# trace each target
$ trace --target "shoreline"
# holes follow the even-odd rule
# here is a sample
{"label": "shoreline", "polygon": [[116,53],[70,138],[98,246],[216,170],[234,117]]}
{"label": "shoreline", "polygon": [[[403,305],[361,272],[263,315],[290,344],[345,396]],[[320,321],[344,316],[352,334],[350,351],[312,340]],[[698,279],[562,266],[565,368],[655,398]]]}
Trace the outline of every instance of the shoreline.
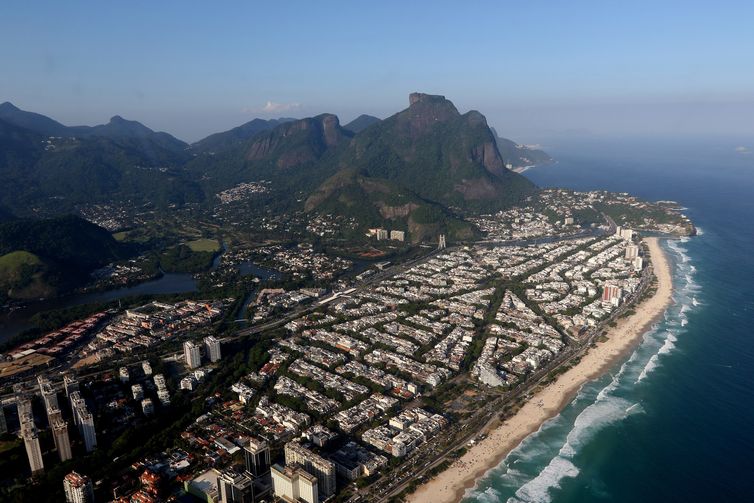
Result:
{"label": "shoreline", "polygon": [[607,340],[599,342],[585,353],[577,364],[558,376],[554,382],[535,393],[516,413],[501,424],[497,421],[490,428],[490,423],[479,433],[489,433],[486,438],[472,447],[445,470],[420,486],[406,498],[409,503],[456,503],[464,497],[466,490],[475,486],[478,480],[501,463],[505,457],[527,437],[538,430],[545,421],[555,416],[570,402],[584,384],[604,374],[609,368],[629,355],[641,342],[645,334],[672,302],[672,275],[669,262],[656,237],[649,237],[644,239],[649,249],[651,261],[657,281],[657,290],[652,296],[634,307],[635,313],[619,320],[617,326],[608,330]]}

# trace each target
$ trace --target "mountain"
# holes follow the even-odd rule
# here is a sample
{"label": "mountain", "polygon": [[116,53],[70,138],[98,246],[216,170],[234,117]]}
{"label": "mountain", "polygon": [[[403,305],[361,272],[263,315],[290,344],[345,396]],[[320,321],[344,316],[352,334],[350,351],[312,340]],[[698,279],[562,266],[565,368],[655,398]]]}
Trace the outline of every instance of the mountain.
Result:
{"label": "mountain", "polygon": [[95,203],[129,206],[152,205],[158,210],[188,203],[214,203],[216,193],[244,182],[266,180],[270,189],[249,203],[279,213],[302,210],[355,216],[361,225],[385,225],[410,231],[410,240],[420,240],[441,230],[465,239],[472,232],[457,215],[502,210],[537,190],[526,178],[506,168],[506,163],[531,162],[539,152],[496,137],[483,115],[475,110],[462,114],[444,96],[411,93],[408,108],[382,120],[364,114],[343,128],[337,116],[327,113],[304,119],[253,120],[231,130],[208,136],[190,146],[168,134],[155,132],[142,124],[115,116],[105,125],[67,127],[47,117],[19,109],[8,103],[0,105],[0,186],[0,205],[17,216],[69,213]]}
{"label": "mountain", "polygon": [[138,142],[142,148],[149,149],[155,145],[161,148],[177,152],[188,149],[188,144],[180,140],[165,132],[156,132],[140,123],[136,121],[127,120],[117,115],[112,117],[107,124],[90,127],[88,126],[77,126],[69,128],[69,132],[72,136],[91,137],[102,137],[117,140],[129,139]]}
{"label": "mountain", "polygon": [[192,151],[199,152],[213,153],[237,146],[250,139],[259,133],[270,130],[283,123],[293,121],[296,119],[284,118],[265,120],[256,118],[242,125],[227,131],[216,133],[196,142],[191,145]]}
{"label": "mountain", "polygon": [[511,140],[500,137],[497,133],[494,128],[490,128],[495,137],[498,149],[506,165],[511,165],[512,169],[521,168],[528,166],[546,164],[554,161],[552,157],[544,151],[524,145],[518,144]]}
{"label": "mountain", "polygon": [[496,145],[495,138],[482,114],[476,111],[460,114],[454,105],[442,96],[411,93],[408,108],[362,131],[333,159],[339,169],[352,169],[372,178],[387,180],[408,190],[425,200],[464,210],[487,211],[504,208],[536,190],[535,186],[524,177],[506,169]]}
{"label": "mountain", "polygon": [[42,115],[19,110],[8,102],[0,106],[0,158],[0,203],[19,215],[32,214],[37,207],[45,213],[59,214],[72,211],[79,205],[93,203],[152,203],[164,205],[203,200],[203,194],[196,182],[183,176],[182,167],[192,156],[186,149],[186,144],[165,133],[157,133],[135,121],[128,121],[116,116],[107,125],[66,127]]}
{"label": "mountain", "polygon": [[62,124],[46,116],[32,112],[24,111],[18,108],[9,102],[5,102],[0,105],[0,119],[9,124],[41,134],[45,136],[66,136],[68,128]]}
{"label": "mountain", "polygon": [[72,211],[79,206],[94,203],[136,204],[151,203],[161,206],[203,200],[203,194],[197,182],[184,176],[181,168],[188,158],[188,154],[167,149],[151,142],[146,147],[140,138],[109,139],[104,137],[43,139],[35,133],[14,131],[9,140],[0,138],[0,143],[11,143],[14,149],[0,152],[0,184],[6,189],[0,192],[0,204],[7,207],[19,215],[31,214],[37,207],[45,213],[59,214]]}
{"label": "mountain", "polygon": [[379,118],[365,114],[363,114],[358,117],[344,126],[344,129],[348,130],[355,134],[359,133],[365,129],[373,124],[380,122]]}
{"label": "mountain", "polygon": [[75,216],[64,216],[45,220],[21,219],[0,224],[0,295],[15,298],[47,297],[68,289],[81,283],[92,270],[125,255],[127,251],[104,229]]}
{"label": "mountain", "polygon": [[10,165],[22,164],[27,162],[43,151],[45,137],[40,134],[2,119],[0,119],[0,167]]}
{"label": "mountain", "polygon": [[113,139],[122,139],[141,140],[143,145],[152,142],[162,148],[177,151],[186,149],[189,145],[167,133],[161,132],[156,132],[136,121],[127,120],[117,115],[112,117],[107,124],[92,126],[66,126],[48,117],[37,113],[21,110],[8,101],[0,105],[0,119],[9,124],[46,136],[77,137],[103,137]]}
{"label": "mountain", "polygon": [[269,130],[260,132],[250,139],[216,155],[200,155],[188,164],[188,170],[194,176],[204,179],[207,186],[215,190],[228,187],[243,182],[265,180],[271,181],[277,190],[285,192],[284,197],[291,199],[294,191],[302,189],[310,190],[335,172],[332,163],[325,162],[325,158],[349,143],[354,134],[341,127],[337,116],[330,114],[322,114],[315,117],[285,122]]}

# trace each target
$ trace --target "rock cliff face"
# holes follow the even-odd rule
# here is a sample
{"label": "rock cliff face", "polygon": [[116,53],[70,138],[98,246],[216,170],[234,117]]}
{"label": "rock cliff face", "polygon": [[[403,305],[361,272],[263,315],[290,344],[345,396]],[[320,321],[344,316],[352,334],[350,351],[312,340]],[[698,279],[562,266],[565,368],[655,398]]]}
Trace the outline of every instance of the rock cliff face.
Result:
{"label": "rock cliff face", "polygon": [[336,160],[340,169],[357,169],[372,178],[384,179],[404,187],[421,197],[444,205],[468,209],[493,209],[500,208],[530,193],[535,187],[528,180],[506,169],[496,145],[495,139],[483,115],[474,110],[461,115],[453,104],[442,96],[420,93],[411,93],[408,108],[364,130],[341,150]]}
{"label": "rock cliff face", "polygon": [[250,161],[272,161],[279,169],[289,169],[308,162],[313,162],[319,159],[327,150],[348,141],[353,134],[341,128],[337,116],[330,114],[323,114],[312,118],[308,118],[285,123],[271,130],[260,134],[253,140],[246,153],[245,160]]}

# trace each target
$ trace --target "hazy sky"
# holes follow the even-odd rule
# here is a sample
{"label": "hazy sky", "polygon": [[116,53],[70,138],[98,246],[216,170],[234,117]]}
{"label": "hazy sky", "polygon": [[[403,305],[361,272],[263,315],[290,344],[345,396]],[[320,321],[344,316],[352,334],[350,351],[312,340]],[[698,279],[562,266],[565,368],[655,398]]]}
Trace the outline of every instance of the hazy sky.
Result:
{"label": "hazy sky", "polygon": [[362,112],[385,117],[407,106],[409,91],[444,94],[462,110],[479,109],[502,134],[528,143],[558,134],[721,134],[754,135],[754,2],[714,1],[455,1],[238,1],[77,1],[1,0],[0,5],[0,102],[7,100],[24,109],[38,111],[67,124],[100,124],[116,113],[191,141],[257,117],[304,116],[333,111],[344,123]]}

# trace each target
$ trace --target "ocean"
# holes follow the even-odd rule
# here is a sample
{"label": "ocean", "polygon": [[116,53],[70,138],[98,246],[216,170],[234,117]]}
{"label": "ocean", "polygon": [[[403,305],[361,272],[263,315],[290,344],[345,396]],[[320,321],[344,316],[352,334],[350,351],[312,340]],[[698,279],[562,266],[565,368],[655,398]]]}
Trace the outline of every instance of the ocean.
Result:
{"label": "ocean", "polygon": [[554,142],[545,148],[558,160],[558,164],[530,169],[525,175],[541,186],[626,191],[650,200],[675,200],[682,204],[699,229],[699,236],[662,242],[672,263],[675,301],[627,361],[619,363],[601,378],[586,384],[566,408],[529,437],[466,493],[464,502],[625,502],[754,501],[754,155],[739,147],[754,149],[754,137],[747,140],[707,139],[631,139],[611,140],[589,138],[576,141]]}

